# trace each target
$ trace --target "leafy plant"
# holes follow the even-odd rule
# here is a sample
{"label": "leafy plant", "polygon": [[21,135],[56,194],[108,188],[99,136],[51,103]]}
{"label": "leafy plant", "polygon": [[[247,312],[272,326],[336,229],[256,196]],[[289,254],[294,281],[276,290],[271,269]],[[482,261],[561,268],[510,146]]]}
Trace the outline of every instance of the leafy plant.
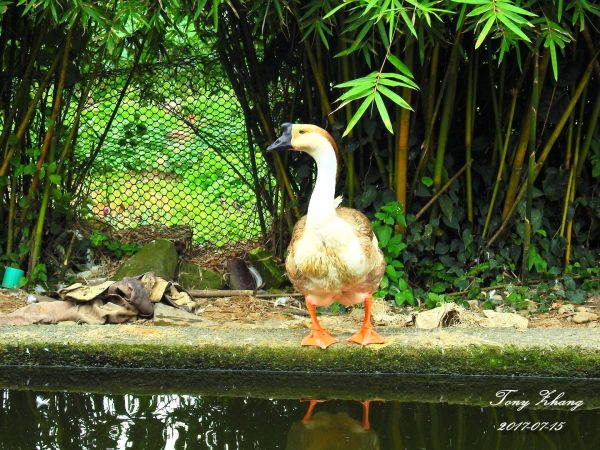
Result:
{"label": "leafy plant", "polygon": [[92,245],[99,249],[107,251],[112,256],[116,258],[120,258],[124,256],[130,256],[137,252],[142,246],[140,243],[123,243],[117,240],[109,238],[107,235],[98,231],[93,231],[89,238]]}
{"label": "leafy plant", "polygon": [[403,235],[397,232],[398,227],[406,227],[406,220],[404,216],[402,205],[397,202],[391,202],[382,206],[375,214],[376,219],[372,224],[374,232],[378,240],[379,247],[383,250],[386,264],[385,273],[378,289],[374,295],[377,297],[392,298],[397,305],[407,304],[414,305],[414,296],[406,278],[404,270],[404,265],[399,258],[401,253],[407,246],[403,239]]}

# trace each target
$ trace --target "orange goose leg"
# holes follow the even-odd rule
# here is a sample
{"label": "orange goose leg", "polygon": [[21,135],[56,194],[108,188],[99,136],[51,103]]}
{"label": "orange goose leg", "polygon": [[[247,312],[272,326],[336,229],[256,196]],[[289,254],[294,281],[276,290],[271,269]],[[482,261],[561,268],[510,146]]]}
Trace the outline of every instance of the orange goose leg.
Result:
{"label": "orange goose leg", "polygon": [[306,305],[310,315],[312,324],[310,334],[303,339],[301,343],[302,346],[317,346],[324,349],[339,341],[332,336],[325,330],[319,324],[316,313],[316,306],[306,301]]}
{"label": "orange goose leg", "polygon": [[370,400],[367,400],[362,402],[363,408],[363,414],[362,423],[363,429],[367,430],[370,429],[369,414]]}
{"label": "orange goose leg", "polygon": [[372,295],[365,299],[364,306],[365,314],[363,323],[359,331],[350,337],[348,341],[356,343],[365,346],[371,344],[382,344],[386,342],[373,328],[371,322],[371,307],[373,300]]}
{"label": "orange goose leg", "polygon": [[312,420],[312,416],[315,408],[318,403],[322,403],[326,400],[309,400],[309,406],[307,411],[305,415],[302,420],[303,423],[308,423]]}

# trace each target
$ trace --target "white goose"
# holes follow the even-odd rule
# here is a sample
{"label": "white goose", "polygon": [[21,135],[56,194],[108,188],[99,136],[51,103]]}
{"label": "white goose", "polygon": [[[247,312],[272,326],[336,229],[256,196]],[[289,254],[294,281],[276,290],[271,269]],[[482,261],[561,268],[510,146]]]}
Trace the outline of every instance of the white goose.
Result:
{"label": "white goose", "polygon": [[338,148],[328,131],[314,125],[283,123],[282,134],[267,150],[294,150],[306,152],[317,162],[317,180],[309,202],[308,213],[298,221],[293,231],[286,260],[286,269],[290,280],[295,288],[305,296],[305,301],[312,320],[311,333],[301,341],[303,346],[316,346],[324,348],[339,341],[320,326],[316,314],[316,306],[327,306],[336,301],[348,306],[364,303],[365,314],[363,323],[359,331],[350,337],[349,341],[364,345],[384,342],[383,338],[373,329],[371,322],[371,307],[374,292],[382,279],[385,269],[385,261],[368,219],[359,211],[348,208],[338,208],[340,200],[335,198]]}

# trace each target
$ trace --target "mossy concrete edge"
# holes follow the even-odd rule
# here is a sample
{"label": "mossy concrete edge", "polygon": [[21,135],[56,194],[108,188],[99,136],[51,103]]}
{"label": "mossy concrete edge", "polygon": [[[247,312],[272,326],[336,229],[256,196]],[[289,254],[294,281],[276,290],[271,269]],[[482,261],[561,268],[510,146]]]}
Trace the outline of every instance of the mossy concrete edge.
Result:
{"label": "mossy concrete edge", "polygon": [[600,378],[600,348],[566,345],[471,344],[448,346],[425,346],[410,342],[410,335],[404,337],[404,341],[381,347],[362,348],[352,345],[339,344],[326,350],[299,347],[295,332],[288,330],[251,331],[237,331],[226,339],[218,339],[219,333],[197,336],[197,332],[182,330],[163,338],[157,336],[155,341],[124,334],[120,339],[118,326],[100,330],[89,327],[76,327],[72,332],[64,327],[58,332],[55,327],[46,327],[48,334],[30,328],[19,334],[3,334],[0,329],[0,366],[55,366],[123,368],[265,371],[284,372],[363,373],[387,373],[461,375],[572,377],[583,378]]}

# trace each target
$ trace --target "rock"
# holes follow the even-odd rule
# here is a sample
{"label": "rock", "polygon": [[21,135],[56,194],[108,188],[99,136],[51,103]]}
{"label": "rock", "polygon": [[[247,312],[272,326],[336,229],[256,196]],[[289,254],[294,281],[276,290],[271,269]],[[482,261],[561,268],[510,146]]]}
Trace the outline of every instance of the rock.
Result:
{"label": "rock", "polygon": [[590,309],[584,306],[577,306],[574,308],[575,312],[591,312]]}
{"label": "rock", "polygon": [[469,310],[474,311],[478,311],[480,310],[479,301],[477,300],[468,300],[467,302],[469,305]]}
{"label": "rock", "polygon": [[518,314],[513,313],[497,312],[489,310],[484,310],[483,314],[487,320],[481,323],[485,327],[489,327],[493,328],[497,327],[502,328],[508,327],[512,327],[523,330],[528,327],[528,319]]}
{"label": "rock", "polygon": [[153,321],[154,325],[165,326],[184,326],[197,325],[203,322],[202,318],[192,313],[166,305],[162,303],[157,303],[154,307],[154,319]]}
{"label": "rock", "polygon": [[449,326],[458,321],[458,317],[460,313],[460,308],[454,303],[444,303],[439,307],[437,307],[430,310],[420,312],[416,315],[414,323],[416,328],[423,329],[432,329],[445,326]]}
{"label": "rock", "polygon": [[253,264],[260,274],[267,288],[279,288],[285,283],[287,278],[284,270],[275,260],[271,254],[263,248],[259,247],[249,252],[248,255]]}
{"label": "rock", "polygon": [[223,285],[223,280],[220,274],[212,270],[203,268],[191,262],[182,262],[181,266],[180,266],[178,279],[180,284],[186,289],[197,289],[202,290],[221,289]]}
{"label": "rock", "polygon": [[134,277],[149,272],[154,272],[155,275],[168,280],[174,280],[178,259],[178,255],[175,246],[171,241],[164,239],[158,239],[145,245],[141,248],[118,269],[112,280],[120,280],[125,277]]}
{"label": "rock", "polygon": [[501,303],[503,302],[503,298],[502,295],[498,294],[495,294],[490,297],[490,298],[492,302],[497,303]]}
{"label": "rock", "polygon": [[255,279],[247,265],[241,258],[233,257],[227,261],[227,270],[229,274],[229,287],[233,290],[255,290],[257,287]]}
{"label": "rock", "polygon": [[537,303],[529,299],[525,299],[523,302],[523,305],[525,308],[529,313],[533,313],[537,311],[538,307]]}
{"label": "rock", "polygon": [[574,305],[572,304],[564,304],[558,308],[558,314],[570,314],[574,313]]}
{"label": "rock", "polygon": [[586,311],[582,311],[575,313],[572,317],[572,321],[575,323],[581,324],[590,322],[595,321],[599,318],[597,314]]}
{"label": "rock", "polygon": [[[371,311],[373,324],[377,326],[405,326],[412,321],[412,315],[407,315],[399,314],[392,312],[389,304],[385,300],[379,299],[375,299],[372,304],[372,309]],[[354,308],[350,314],[350,318],[357,323],[361,323],[364,319],[364,308]]]}

